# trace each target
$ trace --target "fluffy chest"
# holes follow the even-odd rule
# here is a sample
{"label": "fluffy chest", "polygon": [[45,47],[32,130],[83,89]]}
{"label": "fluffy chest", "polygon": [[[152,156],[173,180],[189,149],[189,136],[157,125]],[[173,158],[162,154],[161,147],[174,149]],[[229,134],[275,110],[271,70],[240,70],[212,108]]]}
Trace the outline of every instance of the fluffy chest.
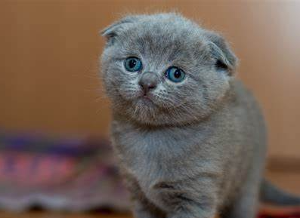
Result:
{"label": "fluffy chest", "polygon": [[119,133],[117,137],[117,143],[116,147],[120,154],[122,160],[128,170],[137,178],[141,181],[146,180],[152,181],[159,178],[163,176],[166,177],[172,167],[171,166],[170,160],[174,160],[177,156],[181,155],[186,146],[185,146],[188,142],[184,141],[178,137],[176,137],[172,134],[168,134],[167,132],[159,131],[145,131],[134,130],[124,133]]}
{"label": "fluffy chest", "polygon": [[160,181],[171,181],[175,179],[180,179],[191,174],[196,174],[198,169],[197,166],[204,165],[207,163],[206,159],[208,150],[204,143],[210,136],[210,130],[206,127],[198,126],[178,128],[152,129],[140,129],[126,123],[114,122],[112,130],[115,147],[121,159],[122,163],[129,172],[137,179],[140,184],[148,187]]}

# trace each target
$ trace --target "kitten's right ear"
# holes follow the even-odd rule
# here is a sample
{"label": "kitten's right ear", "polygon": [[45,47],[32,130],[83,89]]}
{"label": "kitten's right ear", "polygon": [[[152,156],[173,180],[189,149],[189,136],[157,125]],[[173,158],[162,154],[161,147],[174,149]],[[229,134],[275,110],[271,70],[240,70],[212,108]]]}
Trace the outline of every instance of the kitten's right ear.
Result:
{"label": "kitten's right ear", "polygon": [[107,42],[109,45],[113,44],[115,39],[118,35],[119,31],[121,31],[127,24],[131,24],[135,22],[138,18],[139,16],[135,15],[137,16],[128,16],[112,24],[101,31],[100,30],[100,34],[106,38]]}
{"label": "kitten's right ear", "polygon": [[235,75],[236,68],[238,63],[238,59],[237,58],[231,49],[229,45],[221,35],[212,31],[206,31],[205,35],[209,41],[209,46],[210,46],[213,57],[216,58],[216,68],[220,70],[225,71],[227,72],[229,76],[231,76]]}

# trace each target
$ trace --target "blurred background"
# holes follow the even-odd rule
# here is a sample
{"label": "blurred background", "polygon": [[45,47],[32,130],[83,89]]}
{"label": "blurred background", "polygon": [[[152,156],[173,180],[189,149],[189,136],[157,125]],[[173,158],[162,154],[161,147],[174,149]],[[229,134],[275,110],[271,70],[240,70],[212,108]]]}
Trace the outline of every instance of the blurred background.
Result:
{"label": "blurred background", "polygon": [[[0,0],[0,9],[0,129],[12,132],[26,131],[41,132],[51,135],[91,135],[107,138],[109,133],[110,113],[110,106],[102,91],[102,87],[98,77],[98,58],[104,46],[104,39],[98,34],[100,30],[127,13],[147,13],[167,11],[176,11],[198,22],[204,27],[221,32],[229,41],[240,60],[238,76],[254,93],[261,104],[269,129],[269,148],[270,168],[279,169],[292,168],[299,173],[300,169],[300,44],[300,1],[241,1],[208,1],[166,0],[162,1],[130,0],[109,1],[99,0]],[[282,177],[278,176],[276,180],[280,181]],[[293,185],[284,185],[288,188]]]}

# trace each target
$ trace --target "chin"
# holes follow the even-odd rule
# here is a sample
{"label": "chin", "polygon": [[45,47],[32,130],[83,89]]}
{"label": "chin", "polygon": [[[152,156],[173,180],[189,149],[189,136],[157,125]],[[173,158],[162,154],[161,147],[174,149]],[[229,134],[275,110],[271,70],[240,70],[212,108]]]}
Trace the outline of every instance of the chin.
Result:
{"label": "chin", "polygon": [[141,97],[137,99],[136,103],[137,107],[143,107],[147,108],[149,107],[153,108],[157,106],[155,104],[150,98],[146,97]]}
{"label": "chin", "polygon": [[130,117],[136,122],[142,125],[144,125],[157,126],[174,124],[174,120],[167,112],[167,114],[158,107],[152,103],[146,102],[148,103],[141,103],[141,102],[129,112]]}
{"label": "chin", "polygon": [[[147,124],[156,125],[157,121],[158,122],[160,115],[161,117],[161,112],[159,108],[151,101],[147,99],[137,99],[136,101],[132,102],[131,106],[127,108],[126,109],[126,114],[133,120],[138,123],[143,124]],[[122,111],[118,111],[121,112],[122,114]]]}

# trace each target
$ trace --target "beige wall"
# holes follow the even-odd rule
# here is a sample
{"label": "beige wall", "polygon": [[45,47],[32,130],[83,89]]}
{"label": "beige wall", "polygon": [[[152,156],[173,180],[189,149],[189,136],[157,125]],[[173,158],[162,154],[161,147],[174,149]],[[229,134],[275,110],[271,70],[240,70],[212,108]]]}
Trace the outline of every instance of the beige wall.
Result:
{"label": "beige wall", "polygon": [[109,104],[102,94],[100,85],[97,78],[97,57],[102,49],[104,41],[98,35],[98,31],[123,14],[129,12],[148,12],[170,10],[176,10],[191,18],[198,20],[206,27],[221,31],[232,43],[233,47],[240,59],[239,76],[253,91],[261,103],[264,110],[269,127],[271,155],[284,155],[290,157],[300,157],[300,13],[300,2],[284,1],[279,3],[251,1],[137,1],[55,0],[1,0],[0,6],[0,128],[40,130],[53,133],[89,133],[107,135],[109,123]]}

